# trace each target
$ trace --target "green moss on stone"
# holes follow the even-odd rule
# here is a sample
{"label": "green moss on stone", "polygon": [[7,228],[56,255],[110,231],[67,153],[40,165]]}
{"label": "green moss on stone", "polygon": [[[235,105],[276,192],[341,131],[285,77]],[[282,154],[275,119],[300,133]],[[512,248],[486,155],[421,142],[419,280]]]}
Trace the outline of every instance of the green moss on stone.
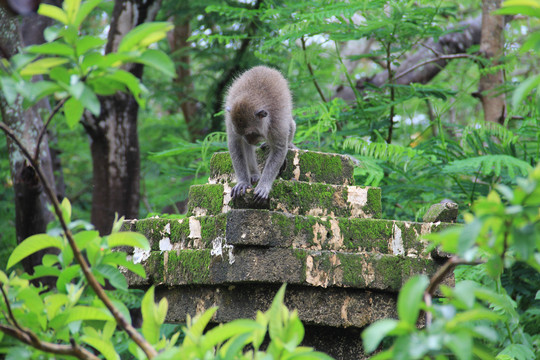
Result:
{"label": "green moss on stone", "polygon": [[370,188],[368,189],[367,200],[367,204],[368,208],[366,212],[373,215],[371,216],[376,219],[381,217],[382,212],[381,197],[381,189],[379,188]]}
{"label": "green moss on stone", "polygon": [[227,218],[227,214],[220,214],[215,216],[205,216],[196,218],[200,221],[201,227],[201,235],[202,241],[206,244],[207,248],[215,238],[220,237],[225,237],[225,233]]}
{"label": "green moss on stone", "polygon": [[208,210],[206,215],[216,215],[220,213],[223,205],[223,194],[224,188],[222,184],[205,184],[203,185],[194,185],[190,187],[189,195],[188,210],[187,216],[192,216],[193,212],[196,207]]}
{"label": "green moss on stone", "polygon": [[343,273],[343,285],[361,288],[367,286],[364,277],[362,276],[364,268],[363,262],[364,258],[356,254],[338,253],[337,255],[340,262],[340,266]]}
{"label": "green moss on stone", "polygon": [[196,250],[186,249],[184,250],[168,252],[168,258],[167,273],[169,278],[174,279],[181,283],[194,284],[199,284],[208,283],[210,276],[210,267],[211,259],[210,250]]}
{"label": "green moss on stone", "polygon": [[136,223],[133,231],[143,234],[149,241],[151,245],[151,250],[159,250],[159,240],[166,236],[170,236],[164,232],[165,225],[169,223],[169,221],[165,219],[155,219],[151,218],[147,219],[138,220]]}
{"label": "green moss on stone", "polygon": [[365,251],[372,251],[387,254],[391,252],[388,246],[388,242],[392,236],[392,222],[385,220],[350,218],[351,219],[344,218],[339,221],[340,230],[344,240],[344,247],[351,250],[361,248]]}
{"label": "green moss on stone", "polygon": [[170,220],[171,228],[171,236],[170,234],[171,243],[177,243],[188,238],[190,232],[189,227],[189,218],[185,218],[180,221],[178,220]]}
{"label": "green moss on stone", "polygon": [[230,156],[228,152],[218,152],[213,154],[212,158],[210,160],[210,165],[211,177],[215,177],[219,175],[229,174],[233,174],[234,170]]}
{"label": "green moss on stone", "polygon": [[299,180],[302,181],[323,182],[333,184],[343,184],[344,180],[343,177],[344,175],[341,157],[314,152],[300,152],[299,157],[299,164],[301,171],[301,176]]}
{"label": "green moss on stone", "polygon": [[349,207],[343,206],[343,201],[335,201],[343,197],[343,188],[320,183],[295,182],[279,180],[275,182],[270,195],[270,209],[276,209],[284,206],[291,211],[297,209],[299,214],[305,214],[314,208],[325,210],[328,215],[333,212],[335,216],[341,216],[345,217],[350,215]]}
{"label": "green moss on stone", "polygon": [[393,290],[397,290],[401,288],[402,282],[402,276],[403,258],[399,256],[382,256],[381,258],[372,258],[372,265],[376,274],[380,277],[382,277],[382,282],[385,287]]}
{"label": "green moss on stone", "polygon": [[284,238],[289,238],[293,236],[294,224],[294,219],[289,217],[284,214],[276,212],[271,212],[271,225],[277,227]]}
{"label": "green moss on stone", "polygon": [[145,262],[145,267],[146,273],[148,277],[151,281],[151,283],[158,284],[164,282],[164,259],[162,253],[158,251],[151,251],[149,258]]}

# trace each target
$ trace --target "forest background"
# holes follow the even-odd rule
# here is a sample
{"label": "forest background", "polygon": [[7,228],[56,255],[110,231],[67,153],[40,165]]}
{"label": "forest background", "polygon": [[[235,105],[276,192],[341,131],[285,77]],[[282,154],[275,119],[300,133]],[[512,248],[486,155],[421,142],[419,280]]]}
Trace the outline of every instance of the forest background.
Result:
{"label": "forest background", "polygon": [[[174,25],[168,36],[152,46],[174,59],[174,69],[155,52],[126,70],[145,85],[139,89],[129,85],[133,78],[116,80],[135,93],[135,98],[117,93],[101,82],[92,85],[103,90],[97,97],[69,103],[70,108],[85,109],[81,122],[56,109],[56,100],[10,115],[4,98],[2,119],[23,135],[36,134],[25,129],[40,129],[51,120],[40,146],[48,155],[40,158],[54,183],[58,199],[70,198],[74,218],[90,220],[103,235],[111,230],[115,213],[130,218],[182,213],[190,185],[207,182],[210,154],[227,148],[220,106],[228,84],[243,70],[260,63],[279,68],[289,80],[295,103],[295,117],[298,127],[295,144],[303,149],[350,154],[359,161],[355,173],[356,184],[379,186],[383,189],[383,218],[418,221],[430,205],[444,199],[453,199],[464,211],[499,184],[515,186],[518,178],[531,172],[540,157],[540,126],[538,118],[538,98],[530,93],[538,84],[538,20],[533,6],[522,15],[494,16],[500,1],[384,1],[255,1],[247,2],[203,1],[199,2],[151,1],[146,5],[127,1],[139,12],[132,26],[151,20],[169,21]],[[44,231],[52,216],[42,195],[32,189],[32,177],[23,171],[27,165],[20,161],[12,145],[2,136],[0,145],[9,156],[0,156],[1,260],[6,261],[15,244],[30,235]],[[115,32],[122,28],[122,2],[103,1],[80,26],[81,34],[92,37],[87,50],[105,46],[105,52],[118,50]],[[4,58],[12,58],[22,45],[43,43],[42,30],[53,23],[31,15],[19,21],[2,8],[2,26],[16,24],[12,31],[2,31],[0,42]],[[509,275],[508,284],[525,273],[530,281],[518,291],[529,292],[540,287],[539,274],[529,267]],[[62,73],[47,74],[53,65],[35,75],[46,75],[56,80],[63,79]],[[49,120],[41,109],[54,109]],[[526,305],[539,309],[538,299]],[[52,89],[44,89],[42,94],[29,94],[36,99]],[[36,150],[36,136],[29,147]]]}

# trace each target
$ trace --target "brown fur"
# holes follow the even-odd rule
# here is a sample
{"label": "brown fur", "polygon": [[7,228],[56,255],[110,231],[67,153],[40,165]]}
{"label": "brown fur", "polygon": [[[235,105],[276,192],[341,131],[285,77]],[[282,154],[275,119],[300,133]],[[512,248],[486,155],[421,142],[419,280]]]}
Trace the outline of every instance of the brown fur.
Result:
{"label": "brown fur", "polygon": [[[254,190],[256,201],[267,199],[273,183],[285,159],[288,146],[293,147],[292,142],[296,127],[292,115],[292,97],[286,80],[279,71],[263,66],[257,66],[245,72],[233,82],[228,91],[225,102],[226,113],[225,118],[227,130],[229,151],[237,179],[237,183],[231,192],[233,197],[241,195],[255,182],[260,181]],[[255,158],[255,145],[265,140],[270,152],[261,176]]]}

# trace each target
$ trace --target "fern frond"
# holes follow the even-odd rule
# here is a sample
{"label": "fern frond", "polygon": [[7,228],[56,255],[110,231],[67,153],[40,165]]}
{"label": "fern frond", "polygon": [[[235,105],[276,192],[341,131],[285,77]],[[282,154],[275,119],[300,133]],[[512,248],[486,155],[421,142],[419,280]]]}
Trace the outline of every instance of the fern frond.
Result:
{"label": "fern frond", "polygon": [[503,169],[506,169],[508,176],[513,179],[518,175],[526,176],[532,169],[532,166],[524,161],[514,157],[506,155],[486,155],[460,160],[456,160],[447,165],[442,170],[447,173],[458,174],[468,173],[469,174],[473,174],[479,171],[485,176],[493,175],[500,176]]}
{"label": "fern frond", "polygon": [[355,177],[359,176],[362,177],[368,177],[363,181],[363,185],[370,186],[378,186],[384,177],[384,172],[383,168],[379,166],[375,160],[367,157],[359,156],[354,157],[360,162],[355,165],[354,172]]}
{"label": "fern frond", "polygon": [[369,143],[365,140],[357,137],[346,138],[343,144],[343,149],[348,150],[353,150],[355,154],[358,154],[366,157],[385,161],[389,161],[393,163],[398,163],[404,156],[410,159],[422,154],[423,154],[423,151],[419,151],[412,148],[393,144],[381,143]]}
{"label": "fern frond", "polygon": [[510,130],[503,126],[497,123],[491,122],[481,122],[475,122],[465,127],[463,133],[463,140],[466,142],[474,141],[475,140],[470,138],[477,136],[484,141],[492,141],[490,137],[495,137],[505,146],[519,142],[519,136],[515,134]]}

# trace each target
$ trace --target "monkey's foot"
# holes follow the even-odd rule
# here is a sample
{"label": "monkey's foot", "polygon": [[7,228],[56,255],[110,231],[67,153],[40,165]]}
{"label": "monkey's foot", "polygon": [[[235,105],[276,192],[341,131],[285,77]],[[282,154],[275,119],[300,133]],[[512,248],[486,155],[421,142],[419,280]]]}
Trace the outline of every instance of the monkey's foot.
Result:
{"label": "monkey's foot", "polygon": [[252,185],[253,185],[259,181],[260,177],[260,175],[258,174],[254,175],[252,175],[250,179]]}
{"label": "monkey's foot", "polygon": [[299,150],[299,148],[293,144],[291,143],[289,143],[288,146],[289,149],[298,150]]}
{"label": "monkey's foot", "polygon": [[251,185],[249,183],[241,182],[242,183],[238,183],[232,188],[231,193],[232,198],[245,194],[246,190],[249,188],[251,188]]}
{"label": "monkey's foot", "polygon": [[271,187],[265,188],[267,187],[261,186],[260,184],[255,188],[254,193],[254,200],[256,203],[260,203],[268,200]]}

